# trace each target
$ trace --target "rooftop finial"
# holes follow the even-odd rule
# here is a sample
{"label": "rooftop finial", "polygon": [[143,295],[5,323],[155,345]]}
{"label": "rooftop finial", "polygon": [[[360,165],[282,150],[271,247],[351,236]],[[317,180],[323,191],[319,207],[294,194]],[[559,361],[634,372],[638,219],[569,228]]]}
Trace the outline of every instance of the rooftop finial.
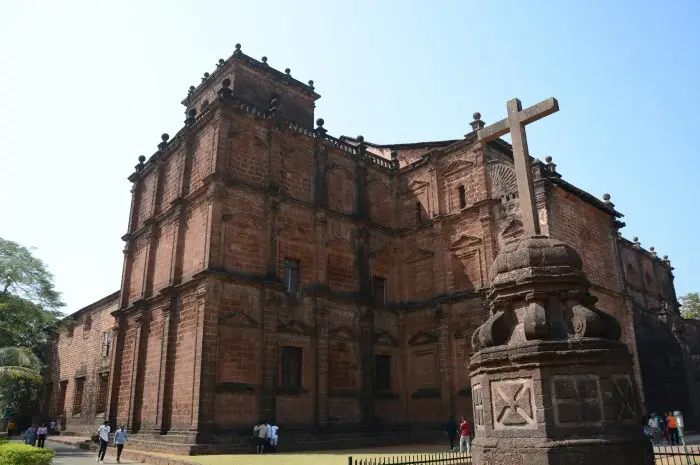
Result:
{"label": "rooftop finial", "polygon": [[611,197],[609,193],[605,193],[603,196],[603,200],[606,205],[611,208],[613,208],[615,205],[610,201]]}
{"label": "rooftop finial", "polygon": [[309,80],[308,83],[309,87],[313,90],[314,90],[314,82],[313,80]]}
{"label": "rooftop finial", "polygon": [[144,165],[146,158],[144,155],[140,155],[138,158],[138,163],[135,167],[136,172],[140,172],[144,167]]}
{"label": "rooftop finial", "polygon": [[358,135],[356,138],[356,139],[360,144],[364,144],[364,140],[365,140],[363,136],[362,135]]}
{"label": "rooftop finial", "polygon": [[327,133],[327,130],[323,128],[325,122],[323,118],[319,118],[316,120],[317,128],[314,130],[318,133],[324,135]]}
{"label": "rooftop finial", "polygon": [[261,60],[264,65],[269,66],[267,63],[268,58],[265,56],[263,56]]}
{"label": "rooftop finial", "polygon": [[552,173],[556,173],[556,169],[557,165],[553,163],[553,159],[550,155],[545,157],[545,161],[547,164],[546,168],[548,172]]}
{"label": "rooftop finial", "polygon": [[217,68],[219,68],[223,66],[225,62],[226,61],[222,58],[221,57],[218,61],[217,66]]}
{"label": "rooftop finial", "polygon": [[657,254],[655,250],[654,246],[650,246],[649,251],[652,256],[652,257],[656,258],[657,256]]}
{"label": "rooftop finial", "polygon": [[158,144],[158,148],[161,152],[162,151],[167,147],[169,138],[170,137],[167,133],[163,133],[161,136],[161,138],[162,142]]}
{"label": "rooftop finial", "polygon": [[474,112],[473,115],[473,120],[470,124],[472,128],[472,131],[477,131],[485,126],[485,123],[481,120],[481,116],[480,112]]}
{"label": "rooftop finial", "polygon": [[197,109],[193,108],[189,110],[188,109],[187,116],[185,123],[188,127],[189,126],[193,125],[195,123],[196,119]]}
{"label": "rooftop finial", "polygon": [[285,74],[289,77],[291,77],[291,73],[290,75],[291,71],[290,68],[286,68],[285,70]]}
{"label": "rooftop finial", "polygon": [[640,249],[640,244],[639,239],[636,235],[634,238],[633,236],[633,247],[638,249],[639,247]]}
{"label": "rooftop finial", "polygon": [[238,43],[236,45],[235,43],[235,48],[234,55],[241,55],[242,53],[241,49],[241,45],[242,44]]}
{"label": "rooftop finial", "polygon": [[210,74],[207,72],[206,71],[201,79],[203,83],[204,82],[209,78]]}
{"label": "rooftop finial", "polygon": [[222,86],[218,92],[221,97],[226,98],[230,97],[233,93],[234,92],[230,89],[231,81],[229,78],[225,78],[222,82]]}
{"label": "rooftop finial", "polygon": [[188,95],[191,95],[195,90],[196,89],[195,86],[191,85],[188,90]]}

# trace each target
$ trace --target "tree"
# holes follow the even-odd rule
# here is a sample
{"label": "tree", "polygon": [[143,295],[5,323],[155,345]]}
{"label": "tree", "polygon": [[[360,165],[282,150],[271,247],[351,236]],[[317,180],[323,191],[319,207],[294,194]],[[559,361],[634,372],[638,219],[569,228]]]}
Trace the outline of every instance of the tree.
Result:
{"label": "tree", "polygon": [[39,356],[48,338],[49,331],[55,327],[58,319],[63,315],[57,310],[64,305],[60,298],[60,294],[54,288],[53,277],[41,260],[33,256],[29,249],[11,241],[0,238],[0,347],[31,347]]}
{"label": "tree", "polygon": [[60,298],[60,293],[54,289],[53,276],[46,268],[45,264],[38,258],[33,256],[29,249],[14,242],[0,238],[0,295],[7,296],[12,295],[36,304],[48,310],[56,310],[64,305]]}
{"label": "tree", "polygon": [[29,418],[38,406],[37,402],[42,385],[41,364],[38,358],[28,349],[12,347],[2,347],[0,351],[0,408],[4,411],[9,410],[17,413],[21,417]]}
{"label": "tree", "polygon": [[681,314],[683,318],[688,319],[700,319],[700,293],[696,292],[690,293],[680,297],[681,305]]}

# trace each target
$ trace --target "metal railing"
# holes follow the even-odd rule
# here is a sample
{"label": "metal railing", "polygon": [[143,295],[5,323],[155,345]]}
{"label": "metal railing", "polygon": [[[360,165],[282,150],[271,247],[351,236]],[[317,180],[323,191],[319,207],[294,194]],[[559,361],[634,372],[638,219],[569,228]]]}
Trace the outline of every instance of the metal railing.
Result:
{"label": "metal railing", "polygon": [[655,465],[691,465],[700,464],[700,446],[689,446],[677,445],[675,446],[658,446],[654,448],[654,453]]}
{"label": "metal railing", "polygon": [[358,458],[348,457],[348,465],[442,465],[472,465],[471,455],[466,453],[458,453],[452,452],[450,453],[439,453],[417,454],[383,456],[364,458]]}

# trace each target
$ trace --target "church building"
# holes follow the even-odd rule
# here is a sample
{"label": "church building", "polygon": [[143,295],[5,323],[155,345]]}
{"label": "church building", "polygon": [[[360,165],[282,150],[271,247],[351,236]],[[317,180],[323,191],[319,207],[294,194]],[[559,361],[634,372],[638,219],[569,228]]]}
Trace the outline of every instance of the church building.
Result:
{"label": "church building", "polygon": [[[472,333],[488,318],[487,288],[490,268],[500,250],[523,235],[511,145],[500,139],[482,145],[475,133],[485,125],[477,112],[465,136],[443,141],[379,144],[357,137],[332,137],[315,116],[316,87],[245,54],[237,44],[233,53],[187,92],[185,125],[172,137],[163,134],[155,154],[140,158],[131,176],[131,209],[127,224],[120,290],[74,313],[55,337],[46,371],[45,416],[59,419],[66,433],[88,434],[105,420],[128,426],[134,448],[184,453],[248,450],[255,422],[264,419],[279,425],[285,449],[334,447],[408,441],[438,428],[450,415],[472,417],[472,399],[468,369]],[[700,325],[680,319],[670,260],[621,236],[622,216],[606,193],[601,199],[567,182],[550,158],[530,160],[541,232],[571,245],[580,254],[599,308],[616,317],[634,360],[636,380],[647,410],[682,410],[689,424],[700,424]]]}

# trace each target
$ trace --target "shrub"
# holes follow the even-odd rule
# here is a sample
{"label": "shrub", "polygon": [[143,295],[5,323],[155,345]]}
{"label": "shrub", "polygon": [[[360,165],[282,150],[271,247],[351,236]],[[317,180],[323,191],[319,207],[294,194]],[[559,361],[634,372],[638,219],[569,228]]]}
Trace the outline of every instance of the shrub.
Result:
{"label": "shrub", "polygon": [[5,443],[0,446],[0,465],[50,465],[55,455],[54,451],[49,449],[42,449],[22,444]]}

